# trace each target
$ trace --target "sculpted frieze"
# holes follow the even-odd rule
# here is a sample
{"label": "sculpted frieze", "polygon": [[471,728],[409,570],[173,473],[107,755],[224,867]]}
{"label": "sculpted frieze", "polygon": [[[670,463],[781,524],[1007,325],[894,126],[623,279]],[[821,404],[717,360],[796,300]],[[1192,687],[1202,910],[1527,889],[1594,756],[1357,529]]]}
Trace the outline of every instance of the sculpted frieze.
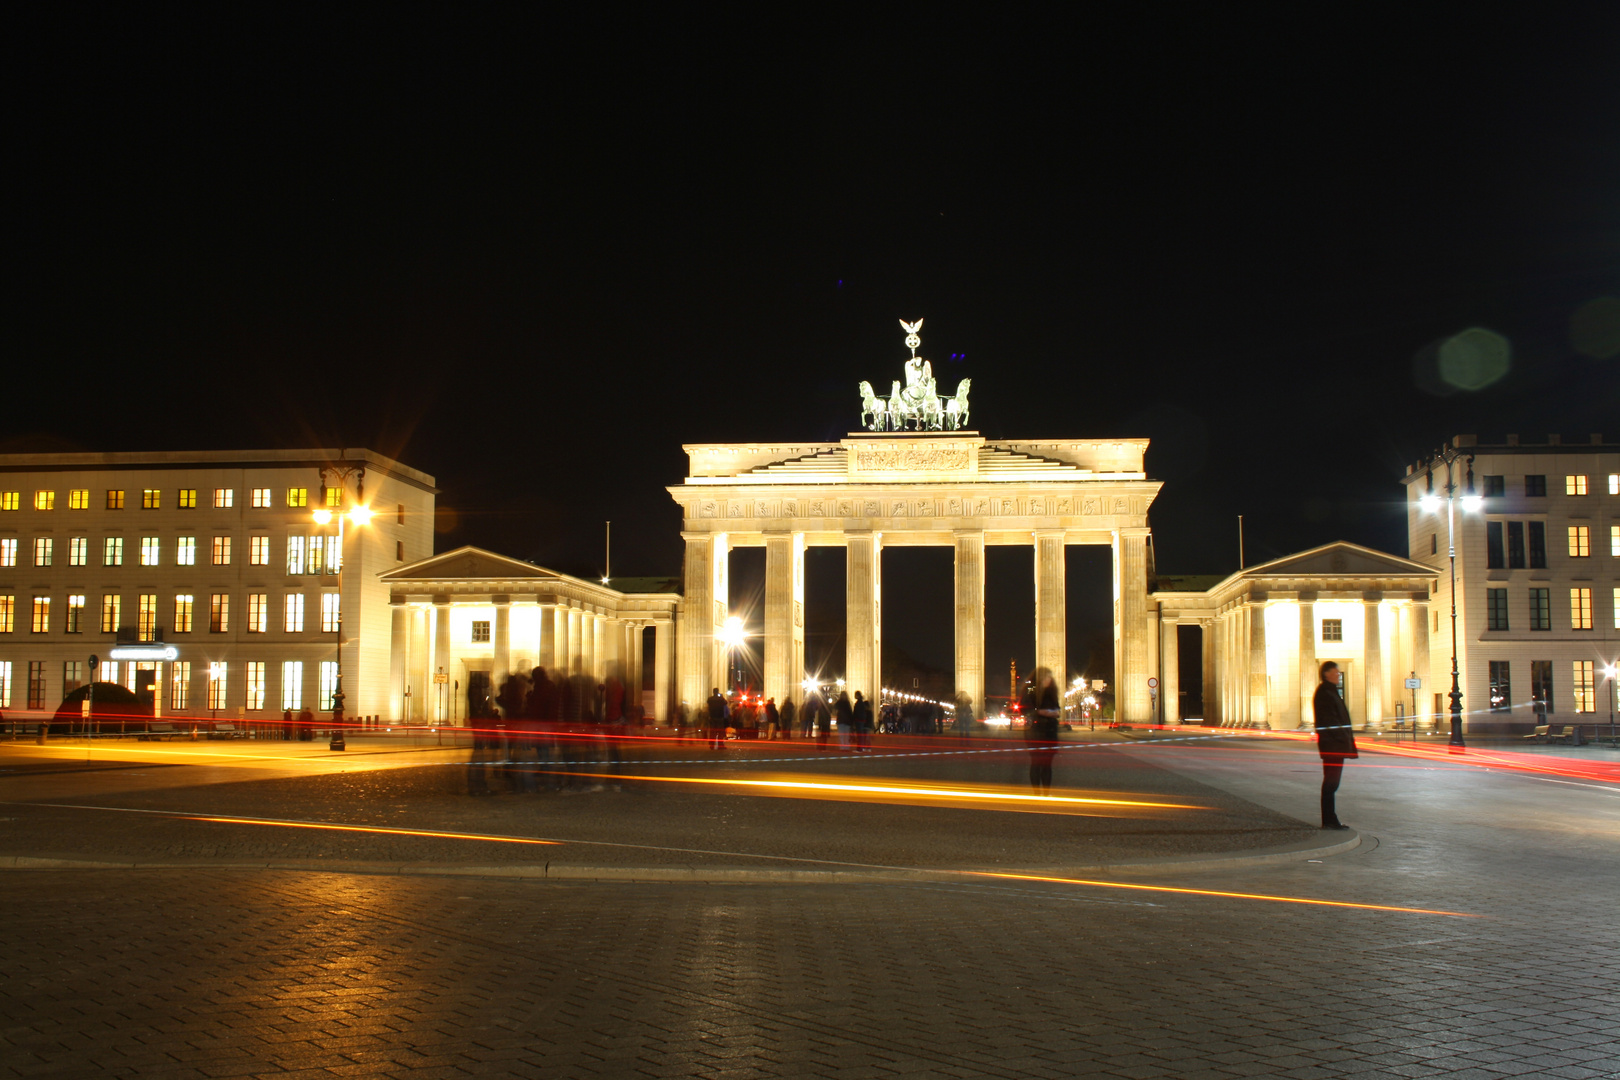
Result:
{"label": "sculpted frieze", "polygon": [[854,467],[857,472],[964,472],[969,469],[971,461],[969,448],[962,447],[903,444],[895,446],[856,446]]}

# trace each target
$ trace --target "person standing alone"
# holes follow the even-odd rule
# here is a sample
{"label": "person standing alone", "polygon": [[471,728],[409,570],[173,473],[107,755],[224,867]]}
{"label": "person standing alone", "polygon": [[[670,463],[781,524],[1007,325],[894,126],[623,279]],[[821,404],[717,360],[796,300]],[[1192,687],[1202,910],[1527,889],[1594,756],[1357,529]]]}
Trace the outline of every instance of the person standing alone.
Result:
{"label": "person standing alone", "polygon": [[1336,793],[1340,784],[1345,760],[1358,757],[1349,713],[1338,689],[1343,674],[1334,661],[1327,661],[1319,668],[1320,682],[1313,698],[1314,721],[1323,768],[1321,795],[1322,828],[1336,830],[1348,829],[1338,819],[1336,812]]}
{"label": "person standing alone", "polygon": [[1025,736],[1030,749],[1030,780],[1032,786],[1038,794],[1049,794],[1052,781],[1053,760],[1058,748],[1061,705],[1059,693],[1050,669],[1042,667],[1036,669],[1030,690],[1023,699],[1022,710],[1026,718]]}

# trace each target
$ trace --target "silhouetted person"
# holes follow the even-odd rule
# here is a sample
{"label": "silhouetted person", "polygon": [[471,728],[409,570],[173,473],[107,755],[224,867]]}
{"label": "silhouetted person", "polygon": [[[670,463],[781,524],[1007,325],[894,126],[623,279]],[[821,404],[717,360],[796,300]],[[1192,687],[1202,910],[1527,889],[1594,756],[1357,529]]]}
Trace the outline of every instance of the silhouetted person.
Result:
{"label": "silhouetted person", "polygon": [[866,752],[870,751],[870,734],[875,724],[871,704],[865,700],[861,691],[856,690],[851,716],[857,752]]}
{"label": "silhouetted person", "polygon": [[781,734],[784,739],[792,740],[796,715],[794,700],[790,697],[785,699],[779,710],[779,722]]}
{"label": "silhouetted person", "polygon": [[1345,760],[1358,756],[1349,713],[1338,690],[1343,674],[1334,661],[1326,661],[1319,669],[1320,681],[1313,698],[1314,722],[1323,769],[1321,793],[1322,828],[1337,830],[1349,828],[1339,821],[1336,812],[1336,793],[1341,781]]}
{"label": "silhouetted person", "polygon": [[725,736],[728,707],[725,699],[716,686],[706,702],[707,722],[707,739],[710,749],[724,749]]}
{"label": "silhouetted person", "polygon": [[780,721],[780,714],[777,708],[774,698],[768,698],[764,706],[766,735],[767,741],[777,739]]}
{"label": "silhouetted person", "polygon": [[1023,699],[1022,707],[1026,720],[1025,735],[1030,747],[1030,779],[1033,788],[1040,794],[1049,794],[1052,781],[1052,765],[1057,750],[1061,702],[1058,689],[1050,669],[1042,667],[1036,669],[1030,690]]}
{"label": "silhouetted person", "polygon": [[313,741],[313,731],[315,719],[313,712],[306,707],[300,711],[297,722],[299,741]]}
{"label": "silhouetted person", "polygon": [[824,749],[828,746],[831,737],[832,719],[831,713],[826,702],[818,698],[815,711],[815,717],[817,732],[816,736],[818,749]]}
{"label": "silhouetted person", "polygon": [[853,709],[847,691],[841,691],[834,706],[834,710],[840,746],[845,749],[853,749],[853,738],[854,730]]}

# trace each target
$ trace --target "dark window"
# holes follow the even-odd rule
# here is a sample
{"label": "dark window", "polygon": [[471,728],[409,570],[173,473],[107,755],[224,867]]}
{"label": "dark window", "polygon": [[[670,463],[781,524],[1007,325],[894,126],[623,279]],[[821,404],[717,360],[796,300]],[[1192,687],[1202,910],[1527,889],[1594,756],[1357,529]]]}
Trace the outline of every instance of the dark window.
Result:
{"label": "dark window", "polygon": [[1341,619],[1323,619],[1322,624],[1322,641],[1327,642],[1343,642],[1343,624]]}
{"label": "dark window", "polygon": [[1546,539],[1546,522],[1536,521],[1527,522],[1529,557],[1528,564],[1531,569],[1547,568]]}
{"label": "dark window", "polygon": [[405,559],[404,546],[403,541],[396,541],[396,561],[404,561]]}
{"label": "dark window", "polygon": [[1483,497],[1501,497],[1505,495],[1505,478],[1501,476],[1492,476],[1488,475],[1483,477]]}
{"label": "dark window", "polygon": [[1555,712],[1552,668],[1551,660],[1531,660],[1532,702],[1536,711],[1541,714],[1550,714]]}
{"label": "dark window", "polygon": [[1524,534],[1524,522],[1507,522],[1508,544],[1508,568],[1515,569],[1524,569],[1526,564]]}
{"label": "dark window", "polygon": [[46,661],[29,661],[28,678],[28,708],[33,709],[41,709],[45,708],[46,688]]}
{"label": "dark window", "polygon": [[1431,555],[1438,554],[1437,533],[1431,535]]}
{"label": "dark window", "polygon": [[1489,693],[1490,710],[1494,712],[1512,712],[1511,693],[1510,666],[1509,661],[1489,661],[1489,676],[1490,680]]}
{"label": "dark window", "polygon": [[1509,629],[1507,588],[1489,588],[1487,594],[1488,629],[1505,631]]}
{"label": "dark window", "polygon": [[1546,475],[1526,475],[1525,480],[1525,496],[1530,497],[1546,497]]}
{"label": "dark window", "polygon": [[1550,616],[1550,588],[1530,588],[1529,593],[1529,614],[1530,630],[1535,631],[1550,631],[1551,627]]}
{"label": "dark window", "polygon": [[1495,521],[1487,521],[1487,569],[1500,569],[1506,567],[1504,544],[1504,523]]}

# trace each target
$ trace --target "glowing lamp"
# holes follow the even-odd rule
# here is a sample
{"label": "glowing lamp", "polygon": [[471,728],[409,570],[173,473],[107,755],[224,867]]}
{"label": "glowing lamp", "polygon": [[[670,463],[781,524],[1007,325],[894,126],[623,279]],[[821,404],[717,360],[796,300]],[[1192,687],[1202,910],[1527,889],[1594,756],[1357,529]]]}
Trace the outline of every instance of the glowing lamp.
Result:
{"label": "glowing lamp", "polygon": [[349,512],[350,520],[357,526],[366,526],[374,515],[369,506],[354,506]]}
{"label": "glowing lamp", "polygon": [[1476,494],[1468,494],[1463,497],[1461,501],[1464,512],[1478,512],[1483,506],[1483,498]]}
{"label": "glowing lamp", "polygon": [[317,524],[324,525],[329,524],[332,519],[332,515],[330,511],[326,509],[318,509],[313,512],[312,517]]}
{"label": "glowing lamp", "polygon": [[1423,511],[1429,513],[1434,513],[1438,511],[1441,501],[1439,496],[1428,494],[1420,498],[1419,503]]}

